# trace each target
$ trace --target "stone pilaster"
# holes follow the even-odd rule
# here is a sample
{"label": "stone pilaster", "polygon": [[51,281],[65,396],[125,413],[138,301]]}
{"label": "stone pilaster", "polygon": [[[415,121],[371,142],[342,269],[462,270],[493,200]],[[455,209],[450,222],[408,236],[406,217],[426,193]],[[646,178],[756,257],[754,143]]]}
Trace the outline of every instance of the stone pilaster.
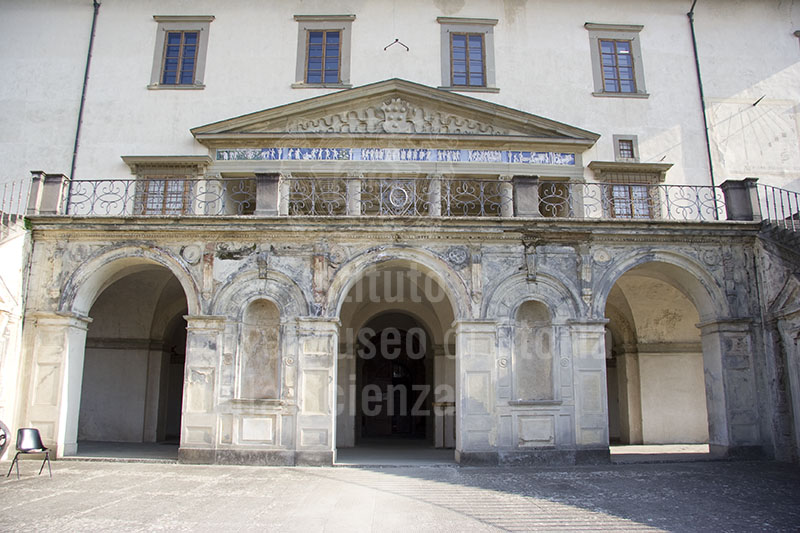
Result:
{"label": "stone pilaster", "polygon": [[705,375],[705,381],[709,427],[709,444],[713,453],[722,454],[736,454],[741,449],[757,445],[760,441],[755,380],[752,357],[753,345],[749,320],[732,319],[702,323],[697,326],[701,329]]}
{"label": "stone pilaster", "polygon": [[219,316],[197,316],[184,316],[187,322],[187,333],[182,415],[181,442],[179,456],[182,461],[193,462],[214,462],[214,452],[217,442],[217,415],[216,411],[218,388],[219,367],[222,356],[223,338],[226,318]]}
{"label": "stone pilaster", "polygon": [[605,346],[605,320],[588,320],[586,321],[573,321],[569,323],[572,339],[573,359],[573,370],[575,394],[576,445],[578,449],[597,450],[607,456],[609,444],[607,398]]}
{"label": "stone pilaster", "polygon": [[336,416],[336,377],[335,373],[338,344],[339,323],[337,319],[317,318],[308,317],[299,319],[298,332],[298,359],[297,363],[298,379],[298,407],[296,443],[296,464],[332,464],[334,459]]}
{"label": "stone pilaster", "polygon": [[77,436],[86,334],[91,318],[70,314],[34,313],[33,349],[30,353],[28,408],[21,423],[38,429],[46,446],[54,448],[56,457],[74,454],[77,450]]}
{"label": "stone pilaster", "polygon": [[497,462],[495,416],[496,351],[496,323],[492,321],[464,321],[455,322],[456,340],[456,378],[457,382],[456,399],[457,434],[456,439],[456,460],[463,464]]}

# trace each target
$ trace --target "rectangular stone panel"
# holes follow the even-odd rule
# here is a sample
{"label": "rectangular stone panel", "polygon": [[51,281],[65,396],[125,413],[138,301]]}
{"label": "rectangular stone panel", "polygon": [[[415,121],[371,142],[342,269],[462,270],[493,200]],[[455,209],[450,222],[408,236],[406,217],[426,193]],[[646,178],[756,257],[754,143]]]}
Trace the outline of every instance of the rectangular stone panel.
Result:
{"label": "rectangular stone panel", "polygon": [[328,400],[329,392],[329,372],[326,370],[305,370],[302,374],[303,378],[302,391],[302,409],[304,413],[321,413],[326,414],[329,410]]}
{"label": "rectangular stone panel", "polygon": [[188,374],[189,372],[186,395],[187,403],[185,407],[186,412],[209,412],[213,410],[214,399],[213,395],[214,391],[214,368],[201,368],[193,367],[188,369]]}
{"label": "rectangular stone panel", "polygon": [[602,372],[588,371],[582,371],[579,375],[580,405],[581,415],[590,414],[602,414],[605,410],[603,404],[603,390],[604,384],[602,378]]}
{"label": "rectangular stone panel", "polygon": [[522,416],[518,417],[518,426],[517,430],[518,438],[518,446],[523,447],[547,446],[554,444],[555,428],[554,416],[549,415],[542,416]]}
{"label": "rectangular stone panel", "polygon": [[490,372],[467,372],[465,376],[465,413],[468,415],[480,415],[489,414],[490,410],[491,394],[491,377]]}
{"label": "rectangular stone panel", "polygon": [[219,440],[220,444],[232,444],[233,440],[232,433],[233,435],[233,416],[229,415],[221,415],[218,420],[218,430]]}
{"label": "rectangular stone panel", "polygon": [[490,439],[490,431],[479,431],[471,430],[466,432],[466,443],[465,450],[479,450],[491,448]]}
{"label": "rectangular stone panel", "polygon": [[213,428],[205,426],[186,426],[185,431],[185,444],[202,445],[208,446],[212,444],[213,440]]}
{"label": "rectangular stone panel", "polygon": [[38,363],[36,367],[34,382],[35,391],[34,394],[34,405],[47,406],[54,406],[58,404],[59,395],[60,371],[60,364]]}
{"label": "rectangular stone panel", "polygon": [[[43,421],[31,420],[31,426],[37,428],[43,441],[49,442],[53,442],[56,440],[55,435],[55,426],[54,422],[47,421]],[[10,448],[9,454],[11,450]]]}
{"label": "rectangular stone panel", "polygon": [[257,442],[270,444],[274,442],[274,417],[247,417],[241,419],[240,440],[243,442]]}
{"label": "rectangular stone panel", "polygon": [[328,442],[328,430],[323,428],[301,428],[300,435],[300,445],[304,447],[326,446]]}

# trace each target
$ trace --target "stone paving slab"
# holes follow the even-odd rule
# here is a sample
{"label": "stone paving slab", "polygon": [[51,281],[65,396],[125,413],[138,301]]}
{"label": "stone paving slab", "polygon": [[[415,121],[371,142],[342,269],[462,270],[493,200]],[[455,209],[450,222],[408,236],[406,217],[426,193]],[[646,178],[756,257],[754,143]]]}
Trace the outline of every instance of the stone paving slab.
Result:
{"label": "stone paving slab", "polygon": [[[13,474],[0,482],[0,531],[279,531],[283,532],[352,531],[399,532],[422,531],[800,531],[800,467],[767,462],[722,462],[612,465],[551,468],[473,468],[453,466],[283,468],[104,462],[54,461],[52,478],[37,475],[39,462],[22,461],[20,480]],[[4,475],[10,463],[0,463]]]}

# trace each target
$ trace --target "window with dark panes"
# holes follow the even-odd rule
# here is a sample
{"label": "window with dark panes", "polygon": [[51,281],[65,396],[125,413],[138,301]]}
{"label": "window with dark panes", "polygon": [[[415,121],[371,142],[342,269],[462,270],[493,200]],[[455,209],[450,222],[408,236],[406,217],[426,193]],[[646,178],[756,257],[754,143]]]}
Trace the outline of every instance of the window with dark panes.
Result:
{"label": "window with dark panes", "polygon": [[634,159],[635,157],[633,140],[627,139],[620,139],[618,142],[618,157],[622,159]]}
{"label": "window with dark panes", "polygon": [[161,83],[165,85],[190,85],[194,83],[197,58],[199,31],[169,31],[166,36],[162,77]]}
{"label": "window with dark panes", "polygon": [[136,199],[136,213],[144,215],[178,215],[187,213],[190,184],[189,180],[177,178],[168,178],[164,179],[148,178],[137,182]]}
{"label": "window with dark panes", "polygon": [[484,38],[483,33],[451,33],[451,82],[453,86],[486,86],[485,75]]}
{"label": "window with dark panes", "polygon": [[652,217],[652,201],[649,188],[646,184],[615,184],[611,186],[611,213],[614,218],[631,218],[638,219],[642,218],[646,219]]}
{"label": "window with dark panes", "polygon": [[319,31],[308,31],[306,73],[305,82],[311,84],[340,83],[341,50],[341,31],[335,31],[321,30]]}
{"label": "window with dark panes", "polygon": [[632,53],[631,40],[614,40],[600,39],[599,42],[603,76],[603,90],[607,92],[636,93],[636,84],[634,74],[634,63]]}

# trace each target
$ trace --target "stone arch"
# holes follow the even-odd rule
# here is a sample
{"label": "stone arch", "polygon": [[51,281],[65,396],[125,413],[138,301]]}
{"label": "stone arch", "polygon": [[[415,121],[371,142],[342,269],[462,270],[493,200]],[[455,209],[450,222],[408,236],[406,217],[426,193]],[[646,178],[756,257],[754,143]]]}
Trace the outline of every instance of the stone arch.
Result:
{"label": "stone arch", "polygon": [[648,274],[672,285],[684,294],[697,308],[702,323],[718,317],[730,317],[729,305],[720,286],[708,270],[691,257],[671,251],[663,250],[655,250],[624,258],[610,265],[594,284],[593,289],[594,296],[590,314],[595,317],[604,316],[607,301],[611,290],[623,274],[637,267],[648,265]]}
{"label": "stone arch", "polygon": [[293,280],[284,274],[276,271],[270,270],[266,279],[260,278],[257,270],[247,270],[234,275],[219,289],[210,306],[211,314],[225,316],[241,321],[247,305],[254,300],[261,299],[269,300],[277,306],[282,320],[292,318],[309,315],[309,305],[302,290]]}
{"label": "stone arch", "polygon": [[373,266],[403,266],[419,269],[439,284],[444,291],[453,308],[453,315],[456,320],[472,317],[471,300],[467,286],[454,270],[444,260],[427,251],[403,247],[387,248],[380,247],[368,250],[351,259],[337,271],[328,289],[324,312],[327,316],[338,317],[349,291],[355,284]]}
{"label": "stone arch", "polygon": [[177,278],[183,289],[187,302],[189,315],[201,314],[202,309],[199,287],[184,261],[169,251],[155,246],[139,246],[123,245],[116,247],[110,247],[100,250],[76,269],[69,278],[62,291],[58,307],[59,312],[74,313],[80,316],[87,316],[94,301],[104,289],[119,279],[149,265],[161,266],[167,269]]}
{"label": "stone arch", "polygon": [[529,281],[524,274],[516,274],[504,280],[489,294],[485,301],[481,316],[487,319],[494,319],[505,322],[513,322],[519,307],[526,301],[535,301],[543,303],[551,312],[553,323],[563,323],[567,320],[579,317],[581,307],[578,295],[566,285],[559,280],[547,274],[538,274],[535,281]]}

